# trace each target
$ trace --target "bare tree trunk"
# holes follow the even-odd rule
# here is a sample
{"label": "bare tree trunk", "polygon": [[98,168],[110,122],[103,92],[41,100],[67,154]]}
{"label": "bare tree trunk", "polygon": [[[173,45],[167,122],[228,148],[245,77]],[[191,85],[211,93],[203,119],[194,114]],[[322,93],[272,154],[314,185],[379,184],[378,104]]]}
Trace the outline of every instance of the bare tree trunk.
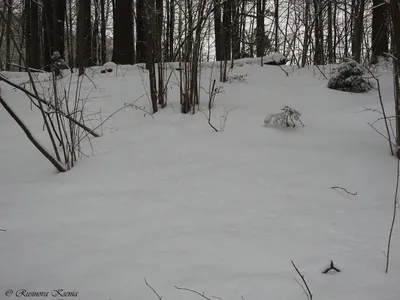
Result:
{"label": "bare tree trunk", "polygon": [[105,12],[105,0],[100,0],[100,6],[101,30],[100,28],[101,34],[101,60],[102,64],[106,63],[107,61],[106,53],[107,48],[106,41],[106,26],[107,22]]}
{"label": "bare tree trunk", "polygon": [[133,50],[134,46],[133,39],[133,30],[132,7],[132,0],[116,0],[115,4],[114,23],[114,33],[113,54],[112,61],[118,64],[134,64],[134,54]]}
{"label": "bare tree trunk", "polygon": [[388,30],[387,23],[388,11],[386,3],[384,0],[373,0],[372,23],[372,55],[371,62],[375,64],[378,60],[378,57],[384,53],[388,53]]}
{"label": "bare tree trunk", "polygon": [[275,32],[275,52],[279,52],[279,0],[275,0],[274,20]]}
{"label": "bare tree trunk", "polygon": [[154,45],[153,34],[156,30],[156,22],[155,11],[154,0],[145,0],[144,4],[144,8],[146,13],[145,15],[146,41],[146,67],[149,72],[150,94],[153,114],[158,111],[157,100],[157,88],[155,66],[155,55],[154,51],[155,49]]}
{"label": "bare tree trunk", "polygon": [[26,0],[25,3],[26,25],[26,59],[27,63],[30,68],[39,69],[40,67],[40,43],[39,34],[38,5],[36,1]]}
{"label": "bare tree trunk", "polygon": [[147,0],[136,0],[136,29],[137,33],[136,46],[136,62],[141,63],[146,62],[147,57],[146,52],[147,47],[146,46],[146,37],[147,37],[145,25],[146,20],[145,19],[145,12],[146,10],[145,5],[145,1]]}
{"label": "bare tree trunk", "polygon": [[265,8],[266,0],[255,0],[258,2],[256,3],[257,9],[257,26],[256,30],[257,50],[257,57],[263,57],[265,53],[265,27],[264,29],[265,23],[264,21],[265,17]]}
{"label": "bare tree trunk", "polygon": [[217,61],[221,61],[223,57],[222,52],[222,44],[221,37],[222,31],[221,12],[220,0],[216,0],[215,3],[214,14],[214,18],[215,38],[216,58]]}
{"label": "bare tree trunk", "polygon": [[232,59],[239,59],[240,57],[240,5],[240,1],[238,0],[233,0],[232,3],[232,14],[233,12],[232,21]]}
{"label": "bare tree trunk", "polygon": [[13,1],[11,0],[4,0],[6,5],[7,13],[6,33],[6,52],[5,56],[6,56],[5,60],[6,70],[9,71],[11,67],[11,39],[12,29],[11,25],[12,21],[12,14],[13,16],[12,9]]}
{"label": "bare tree trunk", "polygon": [[65,20],[66,4],[66,0],[43,0],[43,12],[42,17],[44,32],[44,58],[45,70],[50,71],[52,63],[52,56],[55,51],[59,52],[62,58],[64,57],[65,47],[64,38],[65,40],[64,26]]}
{"label": "bare tree trunk", "polygon": [[302,67],[306,66],[307,60],[307,54],[309,46],[309,42],[311,34],[310,29],[310,1],[312,0],[305,0],[304,20],[304,28],[305,26],[302,54]]}
{"label": "bare tree trunk", "polygon": [[170,46],[169,53],[169,60],[172,61],[174,56],[174,37],[175,19],[175,0],[170,0],[170,13],[169,32],[169,48]]}
{"label": "bare tree trunk", "polygon": [[91,39],[91,0],[79,0],[78,19],[77,34],[78,38],[77,47],[77,54],[76,56],[79,69],[79,75],[84,75],[84,68],[93,65],[93,61],[91,55],[92,53],[91,48],[92,44]]}
{"label": "bare tree trunk", "polygon": [[333,63],[334,61],[334,56],[333,37],[333,24],[334,26],[333,17],[333,13],[332,2],[330,2],[326,5],[328,5],[328,14],[327,23],[328,28],[327,45],[328,57],[328,61],[329,63]]}
{"label": "bare tree trunk", "polygon": [[324,57],[323,36],[323,20],[322,9],[321,0],[313,0],[314,4],[314,13],[315,17],[314,22],[315,47],[314,56],[314,64],[317,65],[323,65],[324,63]]}
{"label": "bare tree trunk", "polygon": [[223,59],[225,60],[229,60],[231,56],[231,38],[232,16],[231,11],[232,5],[231,5],[232,0],[228,0],[224,2],[223,9],[223,36],[222,34],[223,40]]}
{"label": "bare tree trunk", "polygon": [[99,48],[99,40],[100,42],[99,35],[100,16],[99,11],[100,9],[99,4],[99,0],[93,0],[94,10],[94,16],[92,34],[92,57],[94,65],[98,65],[100,61]]}
{"label": "bare tree trunk", "polygon": [[[395,103],[396,125],[396,145],[399,149],[400,145],[400,84],[399,80],[400,64],[400,1],[396,1],[392,0],[390,3],[390,10],[392,30],[391,35],[392,44],[395,55],[394,66],[395,64],[394,73],[394,89]],[[398,150],[398,157],[400,156],[400,152]]]}
{"label": "bare tree trunk", "polygon": [[354,60],[360,63],[361,61],[361,55],[363,38],[364,28],[364,19],[365,1],[367,0],[358,0],[358,4],[356,8],[356,12],[354,24],[353,35],[353,56]]}

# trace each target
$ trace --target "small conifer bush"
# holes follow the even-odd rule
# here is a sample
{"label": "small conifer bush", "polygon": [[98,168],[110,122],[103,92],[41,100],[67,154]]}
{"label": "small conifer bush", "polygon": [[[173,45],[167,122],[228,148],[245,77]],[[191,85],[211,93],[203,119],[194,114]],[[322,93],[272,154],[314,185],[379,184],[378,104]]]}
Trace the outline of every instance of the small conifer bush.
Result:
{"label": "small conifer bush", "polygon": [[351,59],[346,59],[343,63],[339,65],[335,75],[328,81],[328,88],[338,90],[356,93],[363,93],[368,91],[372,89],[372,87],[368,80],[364,77],[365,71],[363,67],[355,61]]}
{"label": "small conifer bush", "polygon": [[281,110],[283,111],[279,113],[274,113],[267,116],[264,121],[264,125],[267,126],[271,124],[284,126],[289,127],[296,127],[296,122],[304,126],[304,125],[300,119],[301,113],[299,112],[295,109],[288,106],[284,106]]}

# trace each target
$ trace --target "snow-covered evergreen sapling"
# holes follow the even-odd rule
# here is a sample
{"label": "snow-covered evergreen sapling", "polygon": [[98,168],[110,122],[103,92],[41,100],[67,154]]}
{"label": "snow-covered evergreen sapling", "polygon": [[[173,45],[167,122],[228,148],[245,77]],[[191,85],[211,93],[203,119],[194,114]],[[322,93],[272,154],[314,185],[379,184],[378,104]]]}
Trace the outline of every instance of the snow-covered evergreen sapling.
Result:
{"label": "snow-covered evergreen sapling", "polygon": [[288,127],[296,127],[296,122],[301,124],[303,127],[304,125],[300,119],[301,113],[295,109],[288,106],[284,106],[281,110],[283,111],[279,113],[274,113],[267,116],[264,121],[264,125],[267,126],[271,124],[280,125]]}
{"label": "snow-covered evergreen sapling", "polygon": [[353,60],[348,58],[341,63],[336,71],[336,73],[328,82],[328,88],[338,90],[351,92],[356,93],[361,93],[366,92],[372,89],[372,85],[364,75],[366,72],[364,68],[360,64]]}
{"label": "snow-covered evergreen sapling", "polygon": [[53,70],[56,76],[62,75],[61,74],[61,69],[64,69],[66,66],[66,64],[64,60],[63,60],[59,51],[54,51],[52,57],[51,55],[52,63],[52,72]]}

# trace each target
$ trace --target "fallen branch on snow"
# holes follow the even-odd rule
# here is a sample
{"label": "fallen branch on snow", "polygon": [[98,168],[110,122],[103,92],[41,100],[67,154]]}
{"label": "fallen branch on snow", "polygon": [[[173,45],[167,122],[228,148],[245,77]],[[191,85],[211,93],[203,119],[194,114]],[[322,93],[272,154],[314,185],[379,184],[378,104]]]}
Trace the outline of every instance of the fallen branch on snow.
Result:
{"label": "fallen branch on snow", "polygon": [[162,298],[151,285],[147,282],[146,277],[144,280],[146,284],[154,293],[158,298],[160,300],[162,300]]}
{"label": "fallen branch on snow", "polygon": [[340,189],[344,191],[349,194],[354,196],[357,195],[357,192],[354,193],[350,192],[344,188],[339,186],[332,186],[331,189]]}

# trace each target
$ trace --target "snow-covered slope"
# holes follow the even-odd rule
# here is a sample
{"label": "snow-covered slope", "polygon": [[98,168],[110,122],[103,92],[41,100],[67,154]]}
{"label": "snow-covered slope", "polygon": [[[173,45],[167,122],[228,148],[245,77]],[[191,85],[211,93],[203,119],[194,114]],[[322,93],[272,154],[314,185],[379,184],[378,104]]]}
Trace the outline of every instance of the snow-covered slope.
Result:
{"label": "snow-covered slope", "polygon": [[[291,263],[292,259],[304,275],[315,299],[334,300],[398,300],[400,296],[400,236],[394,236],[390,274],[384,274],[385,250],[391,217],[396,175],[396,160],[390,156],[387,143],[366,124],[380,116],[366,109],[380,109],[376,90],[361,96],[326,89],[326,82],[316,69],[296,70],[287,66],[288,76],[277,66],[261,66],[243,63],[234,69],[235,74],[247,75],[245,83],[224,84],[224,92],[217,95],[212,121],[218,129],[226,121],[224,132],[214,133],[201,111],[194,116],[180,114],[175,74],[168,92],[168,107],[151,117],[136,109],[127,108],[114,115],[101,129],[104,136],[91,140],[93,152],[86,146],[86,156],[69,172],[57,175],[52,167],[29,142],[4,109],[0,109],[0,228],[8,230],[0,233],[0,299],[16,299],[17,290],[49,292],[55,289],[78,292],[79,300],[103,299],[122,300],[157,298],[144,282],[144,278],[166,299],[200,299],[197,295],[177,290],[174,286],[191,288],[225,300],[298,299],[307,298],[295,279],[300,280]],[[113,73],[100,74],[100,67],[87,72],[94,84],[86,79],[82,93],[88,94],[87,111],[94,114],[92,125],[96,126],[103,119],[127,103],[134,103],[144,109],[151,109],[144,90],[147,79],[140,67],[118,67]],[[1,82],[2,95],[42,142],[46,140],[39,114],[31,109],[28,98]],[[305,127],[291,129],[262,126],[265,116],[280,110],[285,104],[300,110]],[[383,97],[388,111],[393,112],[390,72],[382,75]],[[341,273],[325,275],[321,273],[332,259]],[[27,81],[27,75],[6,73],[16,83]],[[202,79],[204,88],[208,89],[210,69],[206,64]],[[353,196],[331,186],[340,186],[358,194]],[[203,108],[207,107],[207,94],[203,91]],[[11,297],[4,296],[7,290],[14,291]]]}

